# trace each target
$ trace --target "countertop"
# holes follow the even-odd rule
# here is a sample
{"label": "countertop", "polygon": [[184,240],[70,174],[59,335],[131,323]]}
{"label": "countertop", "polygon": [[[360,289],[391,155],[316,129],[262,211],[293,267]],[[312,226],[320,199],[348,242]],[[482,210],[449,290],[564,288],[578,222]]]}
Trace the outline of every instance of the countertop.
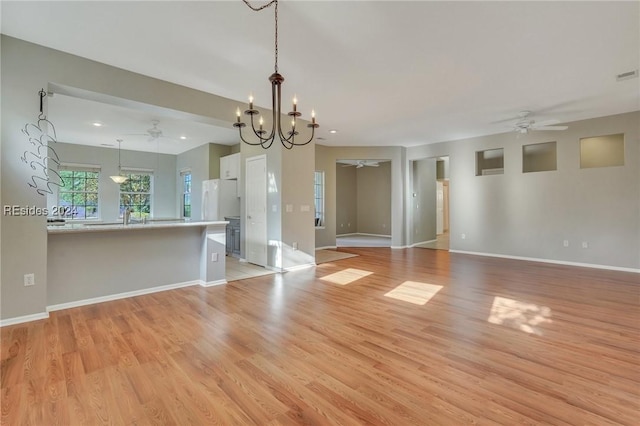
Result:
{"label": "countertop", "polygon": [[122,231],[127,230],[132,231],[149,229],[168,228],[192,227],[199,226],[201,227],[214,226],[224,227],[230,222],[226,221],[158,221],[160,222],[135,223],[131,223],[127,225],[120,223],[67,223],[63,225],[48,225],[47,230],[48,234],[61,234],[68,233]]}

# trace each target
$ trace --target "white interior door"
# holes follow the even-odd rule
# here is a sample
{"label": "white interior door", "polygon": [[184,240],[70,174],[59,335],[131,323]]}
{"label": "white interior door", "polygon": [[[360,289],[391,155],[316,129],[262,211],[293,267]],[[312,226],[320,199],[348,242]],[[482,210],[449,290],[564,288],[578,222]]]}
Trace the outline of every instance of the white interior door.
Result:
{"label": "white interior door", "polygon": [[267,217],[266,213],[267,203],[267,188],[266,157],[263,155],[246,159],[246,174],[245,185],[246,207],[245,229],[246,235],[245,243],[246,257],[248,262],[263,266],[267,265]]}

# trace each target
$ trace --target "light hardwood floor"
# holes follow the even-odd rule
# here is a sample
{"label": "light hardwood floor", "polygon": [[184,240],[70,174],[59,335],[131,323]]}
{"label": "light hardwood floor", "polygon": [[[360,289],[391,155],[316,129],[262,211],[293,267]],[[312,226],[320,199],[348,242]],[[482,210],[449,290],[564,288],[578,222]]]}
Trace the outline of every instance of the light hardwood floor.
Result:
{"label": "light hardwood floor", "polygon": [[191,287],[52,313],[50,319],[1,328],[1,419],[3,425],[186,424],[311,424],[464,425],[468,424],[539,425],[638,425],[640,378],[639,355],[639,275],[635,274],[454,254],[434,250],[349,249],[359,256],[299,271],[253,278],[211,288]]}

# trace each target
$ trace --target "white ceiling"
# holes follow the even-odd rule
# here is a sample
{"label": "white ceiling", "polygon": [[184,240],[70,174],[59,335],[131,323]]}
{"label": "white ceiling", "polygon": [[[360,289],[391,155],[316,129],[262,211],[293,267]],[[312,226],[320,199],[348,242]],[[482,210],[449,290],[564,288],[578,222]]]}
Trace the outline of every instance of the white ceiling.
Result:
{"label": "white ceiling", "polygon": [[[285,99],[297,94],[299,108],[307,118],[312,107],[316,110],[321,144],[349,146],[409,146],[504,132],[517,120],[517,111],[532,110],[536,120],[556,119],[565,122],[632,111],[640,109],[639,79],[616,82],[615,75],[640,68],[640,2],[514,2],[283,1],[279,8],[280,40],[280,71],[286,79],[283,88]],[[2,32],[8,35],[179,84],[241,101],[252,91],[259,106],[270,106],[269,76],[273,71],[273,8],[253,13],[240,0],[215,2],[201,1],[125,2],[121,1],[21,2],[2,1]],[[137,123],[131,122],[131,132],[148,129],[152,116],[140,116]],[[172,124],[165,116],[160,127],[168,134]],[[71,128],[75,121],[64,122]]]}

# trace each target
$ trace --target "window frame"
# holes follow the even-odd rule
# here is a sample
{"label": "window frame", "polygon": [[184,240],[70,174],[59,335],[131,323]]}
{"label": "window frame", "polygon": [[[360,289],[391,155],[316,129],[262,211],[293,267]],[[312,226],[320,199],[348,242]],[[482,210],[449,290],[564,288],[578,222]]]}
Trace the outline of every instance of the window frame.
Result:
{"label": "window frame", "polygon": [[[193,175],[191,169],[185,169],[180,171],[180,180],[182,184],[182,193],[180,200],[180,204],[181,218],[190,219],[192,218],[192,210],[193,202],[192,204],[193,184]],[[187,205],[185,200],[187,195],[189,196],[189,213],[188,217],[185,213],[185,208]],[[189,180],[188,191],[187,188],[187,183],[185,179],[189,175]]]}
{"label": "window frame", "polygon": [[[96,165],[67,163],[61,163],[58,167],[58,172],[64,185],[58,188],[56,196],[56,206],[50,206],[48,214],[54,216],[64,218],[65,220],[78,221],[89,221],[100,220],[101,215],[100,202],[100,189],[101,167]],[[66,179],[71,179],[63,177],[65,172],[96,173],[95,178],[90,178],[84,177],[85,183],[85,191],[77,191],[70,188],[66,191],[67,185]],[[96,194],[95,216],[87,217],[86,213],[87,207],[86,194]],[[73,201],[74,194],[85,194],[85,201],[83,205],[76,206]],[[86,179],[95,179],[97,187],[95,191],[86,191]],[[70,206],[63,204],[62,195],[66,193],[71,194],[72,201]],[[84,217],[77,216],[77,207],[83,207],[85,212]],[[69,212],[70,216],[65,213]]]}
{"label": "window frame", "polygon": [[[123,213],[124,211],[122,201],[122,194],[139,195],[147,195],[149,202],[149,211],[147,219],[153,218],[153,210],[154,180],[155,182],[153,170],[147,169],[122,168],[122,174],[128,177],[128,180],[124,183],[119,185],[118,204],[119,218],[123,218]],[[149,176],[149,192],[137,191],[122,191],[122,186],[128,184],[132,180],[131,176],[135,176],[140,174],[140,176],[147,175]],[[135,217],[132,211],[131,218],[134,219],[142,219],[142,217]]]}
{"label": "window frame", "polygon": [[[315,229],[325,229],[325,211],[326,207],[325,198],[325,171],[314,171],[314,225]],[[318,177],[320,177],[320,182],[318,182]],[[319,197],[318,196],[319,191],[321,193]]]}

